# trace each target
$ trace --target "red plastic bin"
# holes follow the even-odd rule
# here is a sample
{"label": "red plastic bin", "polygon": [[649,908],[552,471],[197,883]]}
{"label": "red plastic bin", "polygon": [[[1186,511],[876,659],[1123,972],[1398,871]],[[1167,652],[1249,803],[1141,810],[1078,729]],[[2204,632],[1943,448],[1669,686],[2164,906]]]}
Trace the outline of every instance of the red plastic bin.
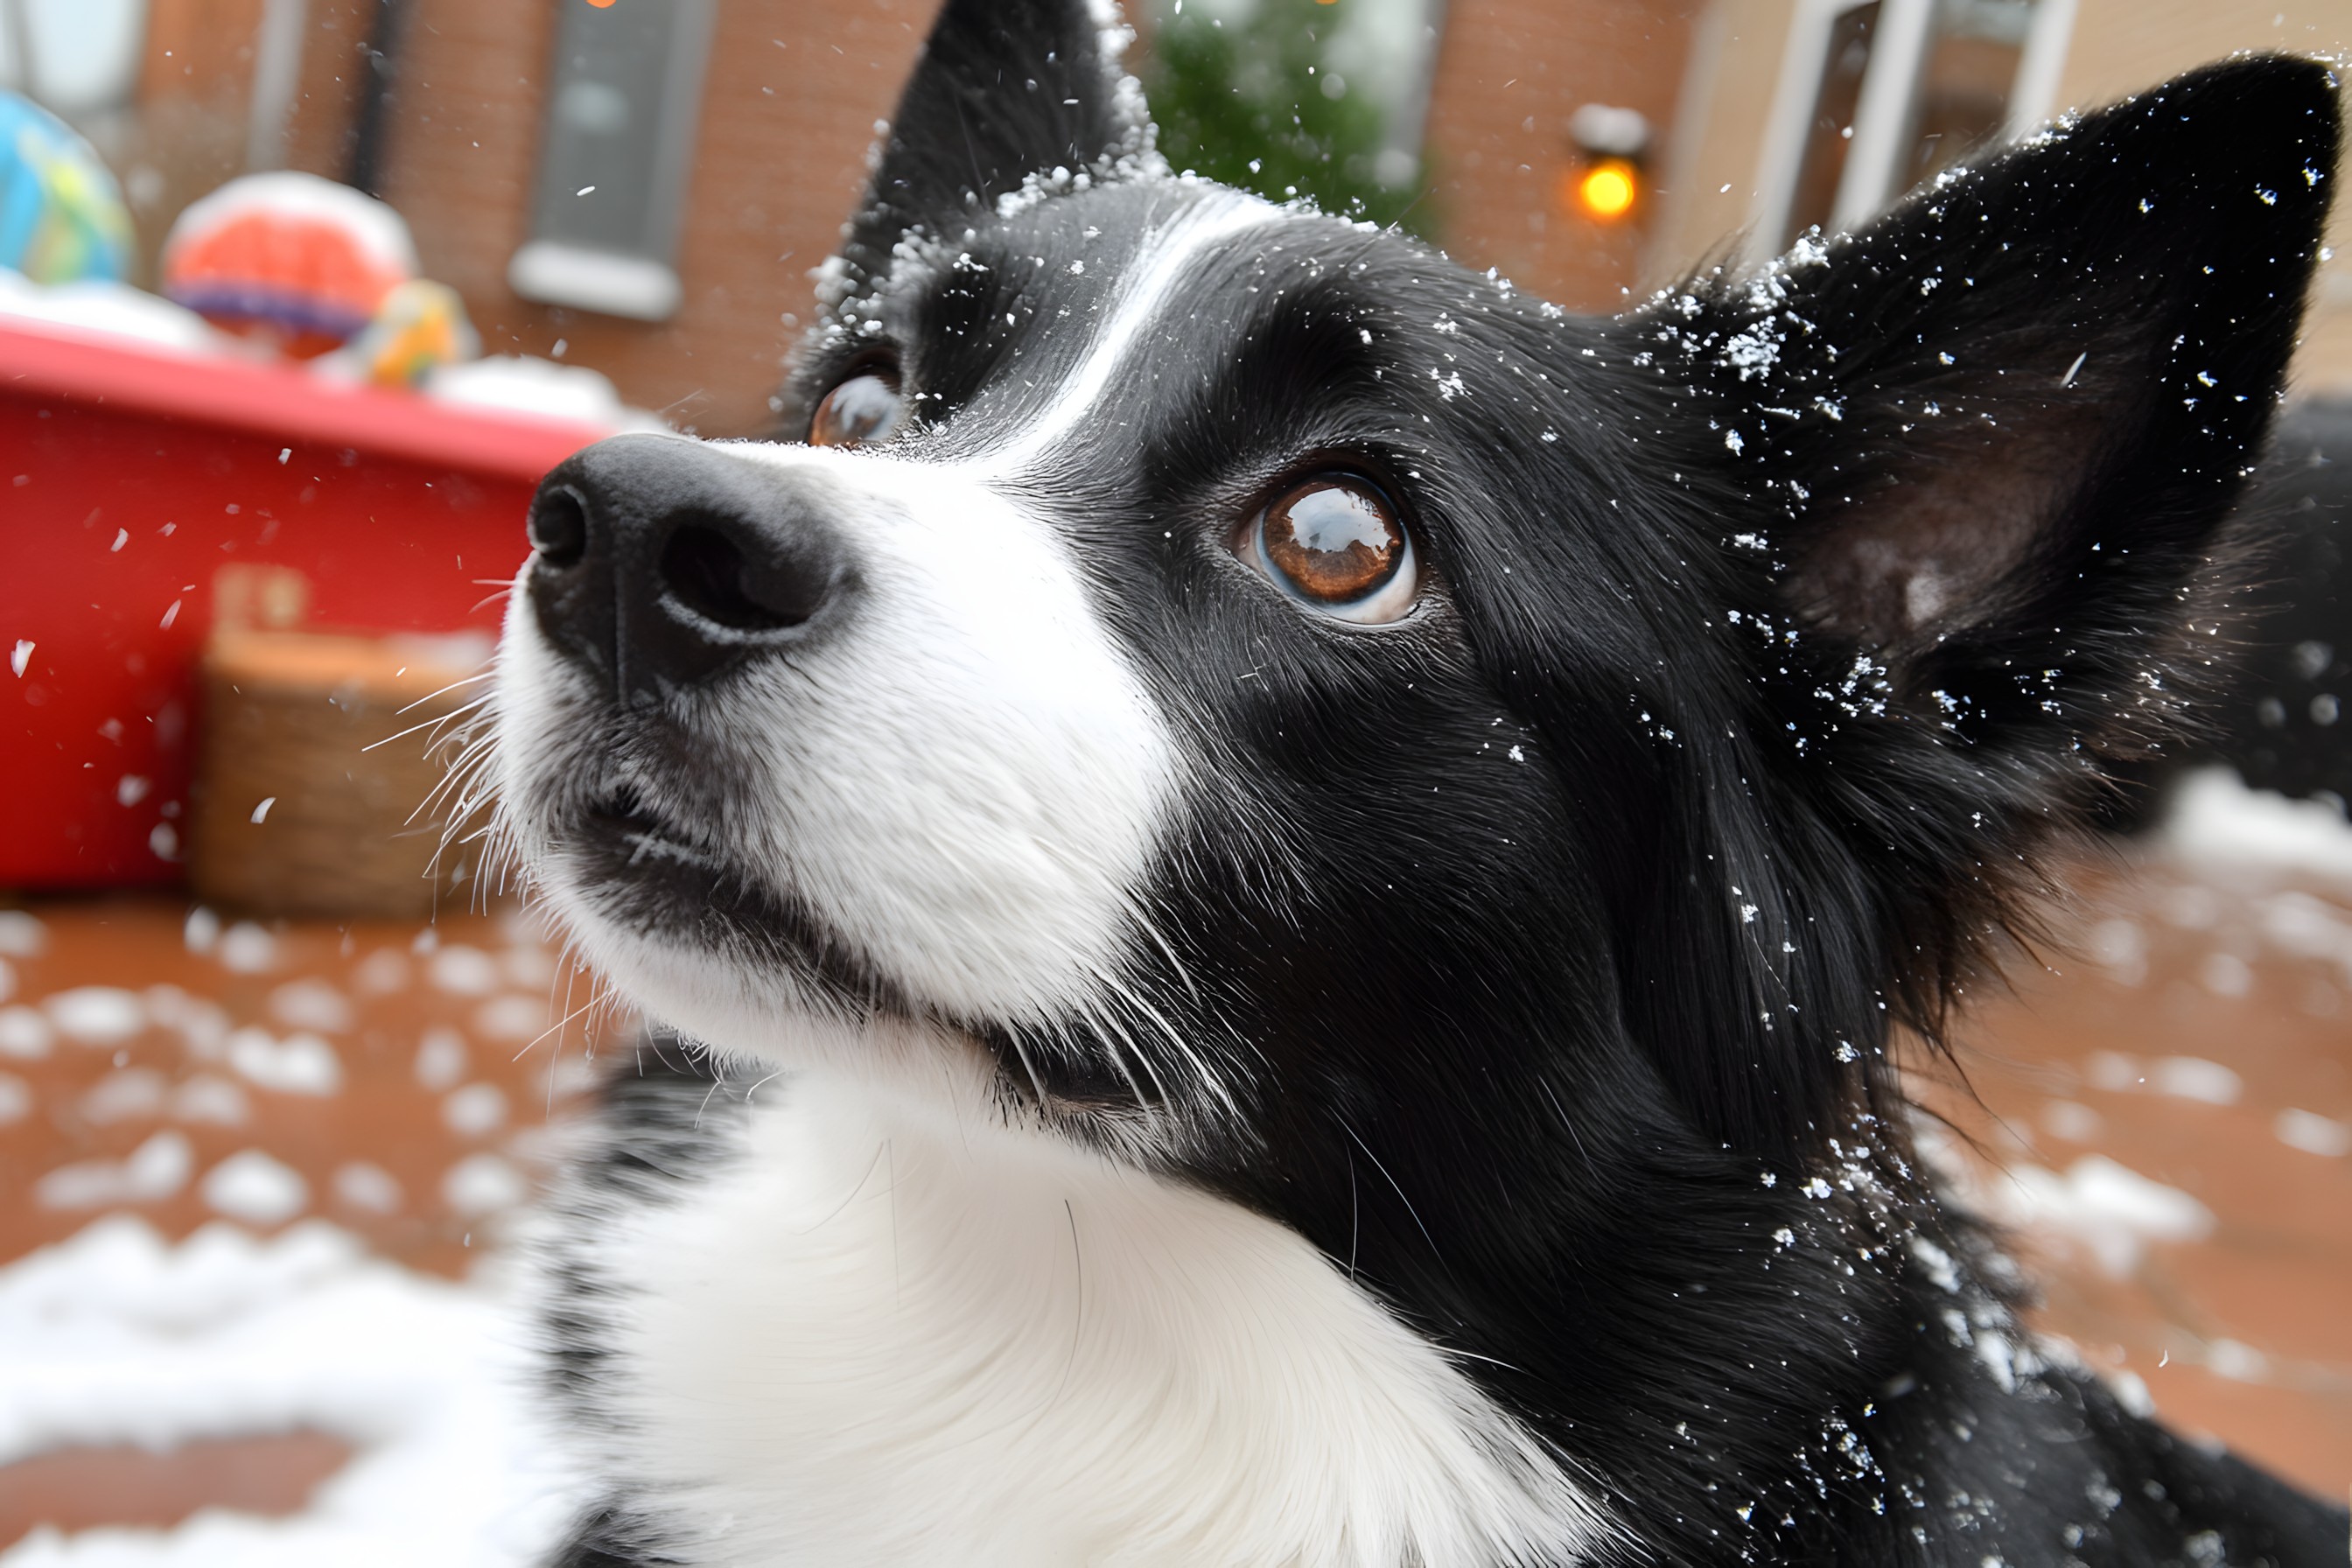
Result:
{"label": "red plastic bin", "polygon": [[495,630],[503,602],[497,591],[527,553],[522,520],[536,481],[565,455],[611,432],[593,426],[442,404],[404,393],[334,384],[299,368],[206,356],[22,322],[0,322],[0,889],[58,889],[152,885],[176,879],[196,721],[196,660],[211,619],[213,575],[226,563],[293,566],[310,580],[312,618],[323,625],[376,632]]}

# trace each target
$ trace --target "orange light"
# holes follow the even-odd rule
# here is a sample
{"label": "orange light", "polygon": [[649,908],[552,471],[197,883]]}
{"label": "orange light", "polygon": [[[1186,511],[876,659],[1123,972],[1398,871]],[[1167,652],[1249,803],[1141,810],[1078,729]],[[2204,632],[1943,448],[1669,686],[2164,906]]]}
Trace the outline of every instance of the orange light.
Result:
{"label": "orange light", "polygon": [[614,4],[615,0],[588,0],[589,5],[596,8],[608,8]]}
{"label": "orange light", "polygon": [[1638,176],[1633,165],[1622,159],[1602,159],[1575,175],[1573,187],[1576,205],[1589,216],[1602,223],[1615,222],[1626,216],[1635,205],[1639,193]]}

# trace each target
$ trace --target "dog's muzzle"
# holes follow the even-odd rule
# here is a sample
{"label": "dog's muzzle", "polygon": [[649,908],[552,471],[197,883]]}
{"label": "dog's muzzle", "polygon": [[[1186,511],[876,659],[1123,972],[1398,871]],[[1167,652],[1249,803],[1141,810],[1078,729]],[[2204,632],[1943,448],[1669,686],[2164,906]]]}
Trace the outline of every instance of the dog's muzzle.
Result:
{"label": "dog's muzzle", "polygon": [[845,617],[856,595],[848,553],[827,521],[832,500],[817,475],[765,467],[681,437],[633,434],[599,442],[565,460],[542,480],[530,514],[529,598],[541,631],[555,650],[592,672],[623,707],[698,685],[747,660],[809,640]]}

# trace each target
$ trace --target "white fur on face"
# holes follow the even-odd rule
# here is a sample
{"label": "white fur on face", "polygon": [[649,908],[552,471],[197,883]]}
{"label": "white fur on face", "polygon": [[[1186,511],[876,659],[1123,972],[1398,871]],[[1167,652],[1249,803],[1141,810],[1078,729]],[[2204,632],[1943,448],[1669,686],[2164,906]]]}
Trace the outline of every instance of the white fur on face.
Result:
{"label": "white fur on face", "polygon": [[[882,974],[920,1003],[964,1019],[1023,1024],[1095,1012],[1137,934],[1134,902],[1181,789],[1181,761],[1154,702],[1089,605],[1067,548],[1050,524],[952,468],[805,447],[748,445],[712,448],[712,458],[809,472],[839,506],[831,521],[854,556],[858,584],[841,621],[805,648],[775,652],[692,699],[694,732],[713,742],[706,765],[728,770],[738,816],[720,824],[731,859],[778,894],[798,900]],[[711,953],[670,951],[658,934],[613,929],[555,856],[535,868],[591,952],[648,1011],[725,1049],[797,1060],[797,1026],[775,1015],[791,986],[714,974]],[[558,739],[532,729],[544,693],[575,676],[558,668],[519,593],[502,668],[509,789],[549,789],[533,769]],[[662,779],[632,774],[650,801],[662,803]]]}
{"label": "white fur on face", "polygon": [[1592,1562],[1609,1531],[1595,1505],[1550,1456],[1423,1340],[1399,1325],[1297,1235],[1244,1209],[1054,1141],[1009,1131],[971,1077],[940,1058],[945,1092],[902,1100],[814,1075],[759,1091],[741,1157],[680,1202],[616,1216],[586,1256],[612,1277],[660,1287],[614,1308],[613,1410],[597,1468],[627,1479],[679,1534],[673,1550],[694,1564],[1001,1568],[1383,1568]]}
{"label": "white fur on face", "polygon": [[[1102,1023],[1121,1013],[1122,969],[1148,919],[1136,901],[1183,794],[1186,770],[1164,717],[1089,603],[1065,539],[1026,503],[1039,469],[1085,416],[1172,331],[1184,284],[1205,260],[1290,215],[1244,193],[1172,183],[1171,213],[1146,235],[1057,395],[962,463],[747,443],[710,448],[730,459],[809,472],[840,500],[835,525],[856,560],[857,602],[838,634],[756,661],[710,693],[687,696],[694,734],[714,738],[707,765],[730,771],[730,798],[751,803],[719,828],[736,865],[809,911],[886,980],[918,1004],[973,1024]],[[787,976],[747,973],[738,962],[607,921],[544,844],[519,834],[526,858],[590,955],[649,1012],[709,1044],[772,1059],[805,1060],[800,991]],[[561,786],[543,773],[562,738],[541,731],[550,695],[581,679],[552,657],[518,592],[502,656],[503,784],[517,801]],[[635,771],[628,779],[657,808],[666,802],[662,778]],[[1215,1090],[1213,1071],[1180,1041],[1177,1053]],[[1112,1036],[1165,1032],[1121,1014]]]}

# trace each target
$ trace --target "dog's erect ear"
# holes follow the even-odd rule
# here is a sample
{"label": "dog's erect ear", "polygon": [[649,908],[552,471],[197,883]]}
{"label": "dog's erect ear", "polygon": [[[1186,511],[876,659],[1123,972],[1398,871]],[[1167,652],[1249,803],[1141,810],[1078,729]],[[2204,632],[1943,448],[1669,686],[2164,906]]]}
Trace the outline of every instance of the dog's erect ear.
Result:
{"label": "dog's erect ear", "polygon": [[[1629,322],[1657,368],[1706,399],[1713,426],[1662,422],[1652,438],[1705,440],[1675,461],[1678,479],[1714,489],[1732,598],[1709,618],[1745,650],[1749,723],[1680,742],[1705,772],[1689,810],[1714,817],[1684,875],[1743,889],[1719,925],[1658,919],[1661,973],[1755,975],[1746,1017],[1696,1012],[1706,988],[1633,990],[1633,1016],[1690,1106],[1728,1142],[1765,1149],[1832,1126],[1849,1061],[1868,1063],[1891,1016],[1937,1037],[1948,1004],[2001,924],[2015,929],[2034,850],[2084,804],[2108,763],[2157,746],[2179,715],[2179,691],[2215,655],[2211,587],[2232,576],[2233,508],[2265,437],[2289,362],[2335,180],[2340,109],[2332,74],[2312,61],[2263,57],[2207,68],[1935,183],[1857,235],[1806,243],[1755,282],[1664,296]],[[1870,931],[1878,952],[1865,963],[1822,933]],[[1770,791],[1771,835],[1729,804]]]}
{"label": "dog's erect ear", "polygon": [[866,200],[854,218],[842,254],[853,293],[887,273],[892,247],[910,227],[943,234],[1038,174],[1098,179],[1150,158],[1152,132],[1139,86],[1122,72],[1118,55],[1132,34],[1118,22],[1111,0],[946,0],[887,133]]}
{"label": "dog's erect ear", "polygon": [[1932,704],[1931,716],[1976,740],[1992,739],[2006,721],[2041,725],[2027,745],[2072,744],[2095,711],[2131,706],[2158,652],[2148,639],[2183,621],[2181,591],[2207,558],[2267,430],[2292,349],[2334,182],[2340,111],[2333,75],[2319,63],[2274,56],[2215,66],[2043,136],[1969,173],[1948,175],[1857,236],[1799,247],[1754,285],[1700,306],[1661,311],[1661,332],[1704,331],[1701,356],[1732,401],[1722,440],[1786,519],[1748,544],[1772,557],[1785,610],[1874,660],[1884,697]]}

